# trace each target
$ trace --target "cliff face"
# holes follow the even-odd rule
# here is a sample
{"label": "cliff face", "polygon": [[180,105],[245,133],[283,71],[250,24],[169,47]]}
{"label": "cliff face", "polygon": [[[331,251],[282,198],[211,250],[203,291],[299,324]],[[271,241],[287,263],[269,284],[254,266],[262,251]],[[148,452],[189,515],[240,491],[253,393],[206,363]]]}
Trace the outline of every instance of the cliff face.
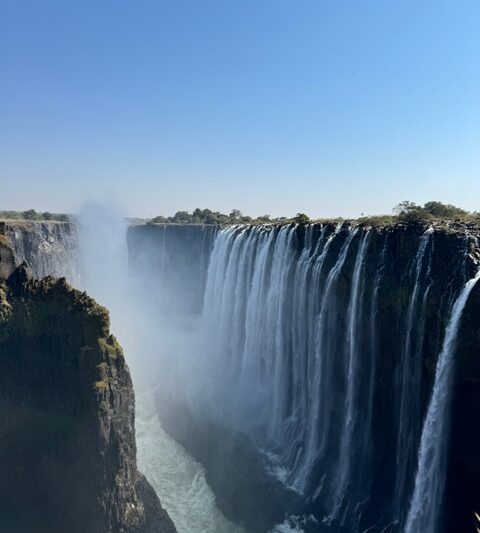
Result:
{"label": "cliff face", "polygon": [[127,241],[129,252],[129,264],[132,277],[148,282],[148,293],[157,295],[157,301],[161,302],[162,307],[170,312],[200,312],[202,307],[208,263],[215,236],[219,230],[218,226],[208,225],[194,225],[156,224],[154,225],[141,225],[129,227],[127,234]]}
{"label": "cliff face", "polygon": [[5,281],[0,281],[0,527],[10,533],[86,533],[174,533],[175,529],[150,485],[137,470],[134,422],[134,394],[129,371],[120,346],[110,333],[108,312],[85,294],[71,288],[64,279],[45,278],[41,281],[30,279],[25,267],[20,267]]}
{"label": "cliff face", "polygon": [[0,221],[0,234],[6,238],[14,253],[17,265],[23,262],[27,262],[32,271],[33,276],[40,279],[48,275],[64,277],[73,285],[78,285],[80,275],[78,260],[78,239],[76,226],[72,223],[66,222],[4,221]]}
{"label": "cliff face", "polygon": [[[328,531],[403,531],[418,471],[418,454],[438,363],[452,306],[467,280],[474,276],[479,264],[479,227],[441,224],[432,229],[399,225],[373,229],[358,224],[326,224],[229,228],[217,234],[210,248],[201,323],[206,341],[192,357],[193,374],[185,378],[202,384],[191,403],[187,394],[170,402],[159,401],[159,410],[165,428],[207,467],[210,483],[219,495],[218,502],[225,514],[247,524],[254,514],[270,526],[288,506],[274,495],[274,481],[270,501],[261,487],[251,488],[260,478],[261,461],[250,462],[251,442],[275,455],[274,469],[304,497],[306,514],[313,513]],[[435,509],[440,519],[439,531],[470,532],[478,502],[480,471],[478,416],[480,409],[480,284],[475,286],[464,310],[454,356],[453,384],[444,385],[450,399],[445,414],[446,430],[436,435],[442,466],[435,473],[439,491],[446,485],[443,509]],[[139,279],[143,273],[142,259],[150,258],[149,291],[156,282],[150,271],[162,257],[176,257],[179,272],[200,260],[190,258],[203,240],[201,226],[168,228],[139,226],[129,233],[130,263]],[[162,285],[168,277],[158,268],[157,283]],[[171,232],[171,240],[157,240],[162,231]],[[169,246],[186,252],[174,255]],[[191,422],[178,423],[178,416]]]}

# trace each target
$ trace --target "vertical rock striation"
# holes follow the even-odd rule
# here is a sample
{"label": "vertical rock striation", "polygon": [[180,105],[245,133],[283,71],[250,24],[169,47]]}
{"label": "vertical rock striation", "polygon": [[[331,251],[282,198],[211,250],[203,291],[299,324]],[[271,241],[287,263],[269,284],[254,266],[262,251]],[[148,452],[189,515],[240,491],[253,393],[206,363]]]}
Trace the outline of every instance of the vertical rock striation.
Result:
{"label": "vertical rock striation", "polygon": [[80,274],[78,255],[78,245],[77,228],[73,223],[48,221],[49,222],[19,221],[0,221],[0,234],[8,240],[16,258],[17,266],[22,262],[26,262],[32,270],[33,276],[40,279],[48,275],[59,277],[66,277],[69,282],[75,286],[79,286]]}
{"label": "vertical rock striation", "polygon": [[[149,482],[137,471],[134,419],[134,394],[129,371],[120,346],[110,333],[108,311],[85,294],[73,289],[65,280],[48,277],[40,281],[30,278],[26,267],[22,265],[11,273],[7,280],[0,280],[0,527],[10,533],[108,533],[174,533],[175,529]],[[0,249],[4,259],[6,246]],[[14,259],[10,255],[10,271]]]}

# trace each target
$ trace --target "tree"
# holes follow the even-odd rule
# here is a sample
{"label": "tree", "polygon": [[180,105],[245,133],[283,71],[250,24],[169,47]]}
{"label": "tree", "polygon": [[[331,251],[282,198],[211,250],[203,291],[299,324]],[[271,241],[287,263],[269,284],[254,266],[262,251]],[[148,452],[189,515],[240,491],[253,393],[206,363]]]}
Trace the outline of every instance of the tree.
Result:
{"label": "tree", "polygon": [[240,210],[236,209],[234,209],[230,212],[229,217],[229,219],[234,222],[238,222],[243,216]]}
{"label": "tree", "polygon": [[423,225],[428,223],[432,219],[432,215],[422,207],[418,205],[413,202],[407,201],[403,201],[394,207],[394,211],[397,215],[399,221],[408,224],[418,224]]}
{"label": "tree", "polygon": [[306,214],[302,213],[297,213],[293,220],[298,224],[306,224],[311,221],[310,220],[310,219]]}
{"label": "tree", "polygon": [[191,223],[192,219],[192,215],[187,211],[177,211],[174,216],[170,218],[170,222],[182,224],[187,224]]}
{"label": "tree", "polygon": [[165,217],[161,216],[157,216],[152,219],[151,220],[152,223],[159,224],[163,224],[167,222],[167,220]]}
{"label": "tree", "polygon": [[434,217],[443,218],[450,218],[461,217],[467,214],[467,211],[457,207],[450,204],[444,204],[438,201],[431,201],[424,204],[424,209]]}
{"label": "tree", "polygon": [[27,220],[34,220],[37,218],[37,214],[35,210],[33,209],[28,209],[30,210],[25,211],[22,213],[22,217]]}
{"label": "tree", "polygon": [[396,215],[400,215],[402,213],[409,212],[417,209],[421,209],[421,207],[415,203],[405,200],[396,205],[393,209],[393,211]]}
{"label": "tree", "polygon": [[54,218],[52,214],[49,212],[44,212],[41,214],[41,218],[44,220],[52,220]]}
{"label": "tree", "polygon": [[261,222],[271,222],[271,216],[267,214],[257,217],[257,220]]}

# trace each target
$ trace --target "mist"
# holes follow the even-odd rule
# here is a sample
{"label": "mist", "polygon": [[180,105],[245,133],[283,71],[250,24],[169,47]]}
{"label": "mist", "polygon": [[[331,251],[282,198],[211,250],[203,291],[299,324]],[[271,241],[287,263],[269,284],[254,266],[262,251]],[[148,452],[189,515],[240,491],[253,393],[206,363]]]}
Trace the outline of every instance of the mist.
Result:
{"label": "mist", "polygon": [[127,223],[123,211],[116,205],[88,202],[81,209],[78,219],[78,230],[82,288],[109,310],[112,332],[121,343],[132,375],[136,397],[136,426],[139,469],[147,476],[160,498],[163,505],[173,519],[179,533],[242,533],[243,529],[226,519],[216,505],[215,496],[207,482],[204,468],[196,461],[162,429],[156,410],[157,396],[161,388],[169,393],[161,395],[165,402],[176,388],[193,390],[192,374],[185,371],[188,366],[185,361],[193,353],[198,333],[194,318],[188,319],[181,310],[188,306],[184,289],[169,280],[167,287],[160,279],[153,280],[147,269],[141,272],[129,267],[127,243]]}

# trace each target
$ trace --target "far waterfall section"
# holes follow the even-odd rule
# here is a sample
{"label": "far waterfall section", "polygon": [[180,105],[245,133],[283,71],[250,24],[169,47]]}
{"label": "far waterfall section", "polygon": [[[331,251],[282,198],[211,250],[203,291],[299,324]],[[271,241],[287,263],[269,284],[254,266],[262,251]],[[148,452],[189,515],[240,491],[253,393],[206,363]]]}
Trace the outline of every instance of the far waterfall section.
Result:
{"label": "far waterfall section", "polygon": [[[254,481],[259,501],[267,478],[259,479],[258,467],[266,463],[252,459],[251,442],[269,458],[266,474],[272,473],[304,501],[291,506],[294,511],[313,514],[317,522],[304,531],[354,532],[359,531],[404,531],[414,490],[422,433],[449,318],[465,283],[475,275],[476,240],[466,228],[428,230],[397,225],[380,229],[330,223],[301,226],[237,226],[211,232],[212,242],[205,250],[205,228],[198,226],[144,226],[131,228],[128,234],[130,265],[137,276],[157,274],[160,285],[178,285],[184,276],[183,303],[205,301],[199,321],[200,337],[180,371],[172,402],[190,423],[164,414],[172,422],[167,430],[204,464],[222,510],[249,524],[248,498],[239,497]],[[438,517],[438,531],[469,531],[480,470],[477,433],[467,427],[480,407],[478,384],[480,373],[475,356],[479,343],[479,297],[474,289],[459,326],[457,353],[459,365],[452,378],[454,413],[452,432],[448,426],[449,405],[445,411],[446,422],[435,437],[445,443],[446,460],[438,462],[434,478],[446,485],[447,503],[442,507],[442,498],[428,501],[429,513]],[[221,473],[230,485],[237,483],[236,507],[222,494]],[[243,478],[229,466],[243,462]],[[268,519],[276,514],[262,501]],[[272,482],[272,500],[278,495],[277,486]],[[201,281],[193,288],[190,275]],[[202,271],[208,253],[208,271]],[[462,497],[454,496],[461,485]],[[219,472],[217,462],[227,467]]]}

